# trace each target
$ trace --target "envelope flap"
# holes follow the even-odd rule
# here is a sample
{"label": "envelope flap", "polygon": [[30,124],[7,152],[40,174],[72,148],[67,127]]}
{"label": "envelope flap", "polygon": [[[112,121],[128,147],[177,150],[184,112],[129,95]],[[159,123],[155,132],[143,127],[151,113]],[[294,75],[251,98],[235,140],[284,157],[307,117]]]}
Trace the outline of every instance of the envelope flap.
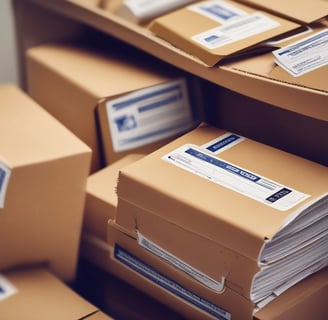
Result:
{"label": "envelope flap", "polygon": [[264,41],[298,28],[298,24],[264,12],[260,12],[246,6],[230,1],[204,1],[167,14],[156,19],[149,25],[149,29],[158,36],[168,41],[174,45],[199,58],[208,65],[214,65],[223,58],[252,47]]}

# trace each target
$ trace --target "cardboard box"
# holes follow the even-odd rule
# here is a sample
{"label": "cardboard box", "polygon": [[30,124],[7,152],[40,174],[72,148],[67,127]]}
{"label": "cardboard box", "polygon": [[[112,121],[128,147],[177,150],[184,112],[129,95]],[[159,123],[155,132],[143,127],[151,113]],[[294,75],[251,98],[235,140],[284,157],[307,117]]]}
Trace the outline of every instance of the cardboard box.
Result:
{"label": "cardboard box", "polygon": [[[179,68],[215,84],[212,90],[218,90],[221,86],[253,99],[287,110],[305,115],[315,115],[321,109],[321,114],[325,114],[327,102],[327,90],[320,89],[326,82],[317,77],[317,82],[308,87],[297,83],[293,78],[291,82],[280,81],[268,76],[274,65],[271,53],[260,59],[243,57],[244,63],[240,61],[225,61],[225,63],[214,68],[209,68],[197,58],[181,50],[156,36],[146,28],[131,23],[109,11],[101,10],[99,8],[90,6],[87,10],[76,1],[69,1],[63,6],[53,2],[40,2],[35,6],[31,6],[23,1],[20,5],[18,25],[20,44],[23,48],[29,47],[33,43],[39,43],[51,38],[66,38],[69,30],[69,36],[74,29],[72,25],[65,24],[64,17],[69,17],[69,22],[76,21],[76,26],[91,26],[94,30],[104,32],[105,36],[100,42],[109,42],[111,37],[117,38],[153,55]],[[237,113],[234,117],[242,123],[243,117]],[[106,2],[115,5],[118,0]],[[243,110],[243,116],[247,111],[246,106]],[[24,67],[21,71],[24,77]],[[280,118],[285,119],[285,113]],[[280,127],[280,121],[275,124]],[[291,128],[291,134],[295,135]],[[269,127],[271,121],[269,117]],[[317,144],[317,140],[312,143]],[[50,28],[52,32],[48,33]]]}
{"label": "cardboard box", "polygon": [[[80,251],[80,255],[89,261],[95,264],[103,269],[107,270],[108,264],[107,224],[109,219],[114,219],[115,217],[117,205],[117,200],[116,189],[119,170],[125,166],[130,164],[142,158],[144,156],[140,154],[130,154],[108,166],[94,173],[88,177],[86,191],[87,192],[86,197]],[[105,254],[101,253],[105,250]],[[98,249],[98,248],[103,249],[103,251]]]}
{"label": "cardboard box", "polygon": [[0,297],[1,319],[4,320],[23,319],[30,320],[77,320],[81,319],[94,320],[110,320],[111,318],[100,311],[93,305],[84,299],[62,282],[46,269],[38,267],[16,270],[12,270],[0,275],[0,289],[1,287]]}
{"label": "cardboard box", "polygon": [[236,0],[246,4],[255,8],[259,8],[266,11],[271,12],[275,14],[283,17],[287,19],[295,21],[299,23],[305,24],[309,24],[319,20],[327,16],[328,14],[328,5],[327,1],[317,0],[310,2],[306,0],[294,1],[273,0],[265,1],[265,2],[258,0]]}
{"label": "cardboard box", "polygon": [[0,230],[1,237],[0,246],[0,271],[16,266],[41,262],[48,263],[55,274],[66,281],[71,281],[75,275],[82,221],[86,189],[86,184],[91,162],[91,150],[72,133],[23,92],[13,85],[0,86],[0,125],[2,133],[0,140]]}
{"label": "cardboard box", "polygon": [[[184,316],[188,319],[228,319],[228,314],[220,313],[224,304],[221,296],[208,289],[200,288],[193,280],[185,278],[184,274],[156,256],[152,255],[146,250],[139,246],[135,237],[111,220],[109,225],[110,265],[111,272],[142,291],[160,301]],[[285,320],[296,319],[301,320],[309,319],[326,320],[328,310],[325,300],[328,291],[328,269],[326,268],[297,284],[281,295],[274,301],[255,314],[254,319],[259,320]],[[239,302],[235,300],[235,304],[231,300],[230,309],[228,305],[226,311],[231,311],[231,319],[253,319],[248,313],[243,313],[242,309],[245,302],[242,298]]]}
{"label": "cardboard box", "polygon": [[[218,287],[223,281],[224,285],[250,300],[253,293],[253,278],[259,270],[260,257],[265,243],[274,237],[287,218],[297,210],[323,196],[327,191],[325,182],[328,174],[327,168],[323,166],[242,137],[237,137],[233,134],[216,128],[204,125],[196,129],[157,151],[120,171],[118,186],[118,205],[116,217],[116,223],[132,233],[143,229],[143,236],[159,246],[158,251],[166,250],[171,254],[179,251],[176,261],[182,256],[192,266],[198,266],[191,273],[200,271],[216,280]],[[296,190],[308,195],[299,202],[294,202],[290,207],[280,208],[275,200],[276,205],[263,202],[252,193],[253,187],[244,185],[243,178],[234,184],[235,172],[229,179],[224,172],[218,173],[213,165],[197,164],[182,151],[185,147],[188,151],[197,153],[197,157],[213,163],[227,163],[229,168],[240,168],[243,177],[245,172],[260,176],[278,183],[283,189]],[[200,251],[210,247],[213,251],[205,253]],[[209,150],[215,149],[218,153],[205,152],[205,148]],[[170,235],[171,242],[165,238],[165,233]],[[192,243],[198,250],[193,250],[193,246],[188,247],[188,243]],[[281,164],[275,171],[271,169]],[[300,171],[303,178],[299,179]],[[241,261],[244,267],[240,269]],[[201,259],[201,255],[208,258]]]}
{"label": "cardboard box", "polygon": [[[300,25],[265,12],[256,10],[234,1],[225,0],[223,1],[205,1],[194,4],[167,14],[155,19],[150,23],[149,28],[153,33],[179,48],[197,57],[208,66],[213,66],[223,59],[244,53],[248,50],[259,50],[256,46],[263,42],[299,28]],[[266,44],[266,50],[269,50]]]}
{"label": "cardboard box", "polygon": [[[46,44],[29,49],[27,53],[27,69],[28,91],[33,98],[58,119],[82,140],[93,150],[92,173],[132,152],[139,153],[147,153],[156,149],[169,141],[180,133],[188,131],[194,126],[194,118],[196,110],[192,108],[186,88],[193,80],[184,78],[185,74],[170,66],[125,46],[114,43],[107,46],[99,41],[98,45],[91,42],[88,47],[77,44]],[[171,118],[164,114],[162,118],[162,123],[158,125],[164,134],[154,134],[153,128],[144,127],[148,120],[141,117],[136,104],[130,106],[126,102],[124,110],[106,106],[114,99],[124,98],[127,93],[137,95],[140,90],[163,84],[182,77],[186,82],[180,85],[178,92],[185,95],[175,105],[169,104],[170,116],[179,114],[180,118],[174,129],[170,124]],[[120,143],[124,139],[124,148],[114,149],[115,145]],[[112,128],[109,124],[110,120],[119,127]],[[135,125],[131,127],[132,117]],[[110,118],[107,109],[111,110]],[[124,124],[122,116],[126,118]]]}

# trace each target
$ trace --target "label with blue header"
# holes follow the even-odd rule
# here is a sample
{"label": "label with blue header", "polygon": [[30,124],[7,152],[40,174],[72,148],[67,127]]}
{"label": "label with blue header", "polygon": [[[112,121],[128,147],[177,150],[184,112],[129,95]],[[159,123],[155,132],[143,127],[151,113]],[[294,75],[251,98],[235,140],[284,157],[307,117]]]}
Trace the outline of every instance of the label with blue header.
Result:
{"label": "label with blue header", "polygon": [[203,298],[197,295],[173,280],[167,277],[129,252],[118,244],[115,244],[114,249],[114,255],[115,259],[119,261],[125,265],[139,274],[173,294],[198,308],[207,313],[216,319],[223,320],[231,320],[231,314],[227,311],[222,308]]}
{"label": "label with blue header", "polygon": [[305,200],[309,195],[303,193],[291,188],[285,186],[232,163],[226,161],[217,157],[200,147],[191,144],[187,144],[179,148],[162,157],[163,160],[208,180],[232,190],[267,205],[279,210],[284,211],[288,210]]}
{"label": "label with blue header", "polygon": [[17,288],[4,276],[0,274],[0,302],[5,299],[11,296],[16,293],[17,293]]}
{"label": "label with blue header", "polygon": [[11,173],[11,171],[4,163],[0,161],[0,209],[3,208],[4,208],[5,196],[7,188],[9,182],[9,178]]}
{"label": "label with blue header", "polygon": [[204,31],[191,37],[194,41],[208,49],[215,49],[247,38],[270,30],[280,26],[279,22],[262,13],[257,11],[252,13],[247,12],[229,2],[222,0],[213,0],[211,1],[202,1],[194,5],[188,6],[188,9],[217,22],[218,22],[218,26]]}
{"label": "label with blue header", "polygon": [[115,99],[106,101],[107,117],[114,151],[119,152],[128,150],[177,135],[190,129],[194,126],[194,121],[187,86],[186,79],[181,78],[138,90]]}
{"label": "label with blue header", "polygon": [[314,70],[328,65],[328,30],[327,28],[322,31],[315,33],[314,34],[296,42],[290,45],[273,51],[276,63],[290,74],[295,77],[303,75]]}
{"label": "label with blue header", "polygon": [[227,133],[223,135],[203,145],[202,144],[202,148],[207,149],[205,150],[212,152],[210,153],[216,154],[220,153],[232,147],[246,139],[244,137],[233,133]]}

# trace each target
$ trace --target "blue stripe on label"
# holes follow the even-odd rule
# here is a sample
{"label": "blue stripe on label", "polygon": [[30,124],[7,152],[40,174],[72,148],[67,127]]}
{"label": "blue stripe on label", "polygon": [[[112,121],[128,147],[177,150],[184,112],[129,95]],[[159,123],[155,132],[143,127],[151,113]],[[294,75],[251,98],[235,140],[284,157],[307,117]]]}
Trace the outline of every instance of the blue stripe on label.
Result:
{"label": "blue stripe on label", "polygon": [[199,6],[199,9],[223,20],[228,20],[234,17],[239,16],[237,13],[225,7],[218,4],[210,4],[212,5],[204,6],[206,5]]}
{"label": "blue stripe on label", "polygon": [[190,148],[185,151],[185,152],[194,157],[201,160],[211,164],[217,167],[219,167],[229,172],[251,181],[254,182],[260,181],[261,177],[254,175],[254,174],[244,170],[225,162],[221,160],[210,156],[197,150]]}
{"label": "blue stripe on label", "polygon": [[180,100],[181,100],[182,97],[181,92],[180,94],[176,94],[173,96],[160,101],[145,105],[139,108],[138,109],[139,113],[151,110],[168,105],[176,102]]}
{"label": "blue stripe on label", "polygon": [[126,250],[117,244],[115,244],[114,249],[114,255],[116,259],[140,274],[165,289],[190,303],[215,317],[220,320],[230,320],[231,316],[229,312],[226,311],[220,307],[201,297],[193,293],[187,289],[180,285],[174,281],[168,278],[150,266],[146,264],[138,258],[130,253]]}
{"label": "blue stripe on label", "polygon": [[[294,55],[298,54],[302,51],[313,49],[313,47],[316,47],[323,44],[321,42],[313,44],[313,42],[317,41],[317,40],[322,38],[328,35],[328,30],[310,37],[296,44],[292,45],[291,45],[285,50],[280,52],[279,55],[283,55],[288,54]],[[324,43],[328,42],[326,41],[322,42]],[[306,45],[307,45],[307,47],[303,47]],[[297,49],[299,51],[294,51]]]}
{"label": "blue stripe on label", "polygon": [[232,134],[228,136],[219,141],[218,141],[211,145],[206,148],[208,150],[214,153],[215,152],[238,140],[242,138],[238,135]]}
{"label": "blue stripe on label", "polygon": [[0,193],[3,187],[4,182],[6,175],[6,171],[1,168],[0,169]]}
{"label": "blue stripe on label", "polygon": [[168,93],[172,91],[179,90],[181,90],[181,86],[179,85],[172,85],[172,86],[165,88],[161,90],[156,90],[154,87],[154,91],[151,92],[147,94],[144,94],[140,96],[129,99],[116,103],[115,103],[111,106],[116,110],[122,109],[123,108],[128,107],[132,104],[138,103],[141,101],[158,96],[159,95]]}
{"label": "blue stripe on label", "polygon": [[287,195],[293,191],[287,188],[283,188],[281,189],[267,198],[265,199],[268,201],[272,203],[276,202],[277,201]]}

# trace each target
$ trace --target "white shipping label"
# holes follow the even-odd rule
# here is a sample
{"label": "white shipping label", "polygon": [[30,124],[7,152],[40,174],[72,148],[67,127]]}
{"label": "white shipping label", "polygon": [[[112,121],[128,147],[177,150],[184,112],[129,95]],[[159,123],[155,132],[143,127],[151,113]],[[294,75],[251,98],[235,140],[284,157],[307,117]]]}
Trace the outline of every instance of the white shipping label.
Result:
{"label": "white shipping label", "polygon": [[7,188],[9,182],[9,178],[11,173],[10,169],[2,162],[0,160],[0,208],[4,208],[5,196]]}
{"label": "white shipping label", "polygon": [[209,154],[203,149],[195,145],[187,144],[162,157],[163,160],[168,162],[208,180],[244,195],[255,200],[279,210],[284,211],[288,210],[300,203],[308,197],[306,194],[285,186],[245,169]]}
{"label": "white shipping label", "polygon": [[296,42],[288,46],[273,51],[275,58],[275,62],[293,76],[297,77],[321,67],[328,64],[328,29],[326,29],[302,40]]}
{"label": "white shipping label", "polygon": [[0,302],[5,299],[18,292],[16,288],[7,278],[0,274]]}
{"label": "white shipping label", "polygon": [[211,1],[205,1],[194,5],[188,6],[188,9],[195,12],[199,14],[207,17],[222,24],[226,23],[231,20],[237,18],[241,16],[245,16],[249,13],[223,0],[213,0]]}
{"label": "white shipping label", "polygon": [[198,270],[167,251],[148,239],[139,232],[138,233],[138,241],[139,245],[146,249],[155,255],[163,259],[185,273],[194,279],[198,281],[209,288],[217,292],[223,291],[224,287],[224,282],[225,278],[222,276],[221,282],[217,281]]}
{"label": "white shipping label", "polygon": [[278,22],[260,13],[255,13],[230,20],[222,25],[206,31],[196,35],[191,38],[198,43],[209,49],[215,49],[247,38],[267,31],[275,28],[281,25]]}
{"label": "white shipping label", "polygon": [[116,99],[107,101],[106,108],[109,125],[114,151],[117,152],[128,150],[170,137],[183,132],[189,129],[193,126],[193,117],[185,78],[177,80],[168,82],[136,91]]}

